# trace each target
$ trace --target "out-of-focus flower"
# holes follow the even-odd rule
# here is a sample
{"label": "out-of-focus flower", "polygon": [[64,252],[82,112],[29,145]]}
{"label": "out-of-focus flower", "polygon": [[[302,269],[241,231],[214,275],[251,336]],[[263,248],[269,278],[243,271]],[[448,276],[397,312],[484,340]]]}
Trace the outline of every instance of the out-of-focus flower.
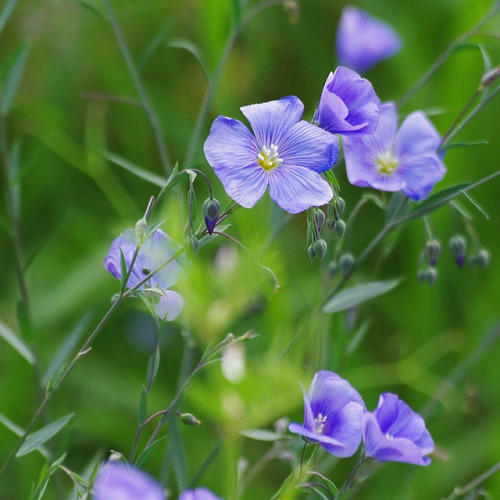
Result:
{"label": "out-of-focus flower", "polygon": [[288,427],[290,431],[301,435],[307,440],[314,443],[318,443],[330,453],[338,457],[347,457],[353,455],[357,449],[361,440],[362,422],[365,406],[361,397],[355,389],[345,380],[333,372],[325,371],[319,371],[315,375],[307,394],[304,394],[304,424],[291,423]]}
{"label": "out-of-focus flower", "polygon": [[179,500],[222,500],[214,494],[209,490],[203,487],[199,487],[194,490],[186,490],[180,494]]}
{"label": "out-of-focus flower", "polygon": [[315,118],[320,127],[332,133],[337,133],[342,135],[355,134],[373,134],[378,124],[381,106],[380,100],[376,94],[371,83],[355,72],[345,67],[338,67],[334,73],[330,73],[324,86]]}
{"label": "out-of-focus flower", "polygon": [[165,500],[166,497],[160,484],[155,481],[151,476],[139,470],[123,464],[115,463],[106,463],[100,470],[95,480],[93,487],[93,500]]}
{"label": "out-of-focus flower", "polygon": [[228,195],[243,207],[251,209],[262,196],[268,186],[270,195],[274,202],[289,213],[298,213],[312,206],[319,206],[327,203],[334,196],[330,186],[319,174],[329,169],[337,161],[339,148],[338,138],[316,126],[301,119],[304,107],[301,101],[295,96],[289,96],[276,101],[242,107],[241,110],[251,125],[254,134],[240,121],[220,115],[214,122],[204,146],[204,153],[208,161],[221,181]]}
{"label": "out-of-focus flower", "polygon": [[[128,280],[127,285],[130,289],[140,283],[148,274],[164,265],[181,247],[161,230],[157,229],[142,243]],[[158,300],[155,304],[156,312],[160,318],[165,318],[170,321],[174,319],[181,313],[183,306],[182,297],[176,292],[168,289],[179,281],[183,272],[180,258],[176,258],[151,277],[147,282],[140,286],[139,290],[154,289],[158,291]],[[139,240],[135,229],[127,229],[118,237],[114,240],[104,261],[105,268],[115,277],[121,280],[121,258],[120,251],[122,252],[128,269],[130,268]]]}
{"label": "out-of-focus flower", "polygon": [[365,72],[377,63],[398,53],[402,47],[401,39],[391,26],[385,22],[372,16],[365,11],[351,6],[346,6],[342,13],[337,31],[336,46],[337,55],[339,63],[359,72]]}
{"label": "out-of-focus flower", "polygon": [[366,456],[381,462],[393,461],[409,463],[419,465],[428,465],[431,459],[425,456],[434,451],[434,444],[432,438],[426,428],[424,420],[396,395],[391,393],[385,393],[380,395],[378,406],[374,412],[366,412],[363,421],[363,438]]}
{"label": "out-of-focus flower", "polygon": [[363,187],[371,187],[384,191],[402,191],[408,197],[414,200],[426,198],[436,182],[442,179],[446,170],[441,156],[437,151],[442,138],[423,112],[417,111],[410,114],[404,121],[398,131],[398,119],[395,105],[389,102],[383,104],[378,127],[373,135],[345,136],[343,142],[347,175],[352,184]]}

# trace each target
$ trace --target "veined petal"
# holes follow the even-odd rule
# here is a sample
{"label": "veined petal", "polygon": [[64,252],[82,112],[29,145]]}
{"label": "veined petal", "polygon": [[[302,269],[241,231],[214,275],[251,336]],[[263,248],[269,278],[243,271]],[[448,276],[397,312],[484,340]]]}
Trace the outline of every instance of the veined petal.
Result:
{"label": "veined petal", "polygon": [[315,441],[319,443],[324,446],[325,444],[329,445],[339,451],[345,450],[345,446],[343,443],[332,437],[317,433],[311,431],[305,427],[296,423],[290,423],[288,429],[289,427],[290,432],[298,434],[303,436],[307,438],[312,441]]}
{"label": "veined petal", "polygon": [[394,143],[394,152],[402,159],[406,156],[414,156],[426,154],[437,154],[437,149],[441,141],[441,137],[437,130],[424,113],[420,111],[415,111],[406,117],[399,129],[396,135]]}
{"label": "veined petal", "polygon": [[166,295],[161,295],[159,300],[156,304],[155,307],[158,317],[162,319],[165,317],[167,321],[171,321],[175,319],[182,311],[183,307],[183,300],[181,296],[176,291],[167,290],[163,293]]}
{"label": "veined petal", "polygon": [[330,169],[337,160],[339,151],[339,141],[337,137],[322,129],[305,121],[301,121],[290,129],[288,134],[278,143],[280,156],[283,160],[283,166],[298,166],[307,168],[316,172],[323,172]]}
{"label": "veined petal", "polygon": [[354,71],[344,67],[338,67],[334,74],[330,73],[322,93],[316,119],[322,128],[332,133],[347,134],[354,133],[373,134],[377,127],[381,107],[381,103],[370,82],[362,77]]}
{"label": "veined petal", "polygon": [[219,116],[213,123],[209,135],[204,144],[204,153],[209,164],[215,169],[232,169],[237,170],[252,165],[257,165],[257,157],[259,150],[255,142],[255,139],[249,130],[243,123],[238,120],[222,116]]}
{"label": "veined petal", "polygon": [[294,125],[299,122],[303,114],[304,106],[300,99],[294,96],[289,96],[281,99],[264,103],[245,106],[240,109],[248,120],[252,128],[256,138],[259,151],[262,146],[270,147],[273,144],[277,144],[281,142],[282,137],[288,134],[288,130]]}
{"label": "veined petal", "polygon": [[432,189],[436,182],[442,179],[446,171],[446,169],[441,159],[436,155],[422,155],[411,158],[408,164],[402,164],[398,170],[398,175],[404,180],[405,185],[402,189],[406,196],[416,201],[426,198]]}
{"label": "veined petal", "polygon": [[283,165],[269,172],[269,190],[272,200],[282,208],[288,212],[293,214],[301,212],[312,206],[320,206],[329,202],[333,196],[332,190],[329,184],[317,173],[307,168],[291,166],[287,166]]}

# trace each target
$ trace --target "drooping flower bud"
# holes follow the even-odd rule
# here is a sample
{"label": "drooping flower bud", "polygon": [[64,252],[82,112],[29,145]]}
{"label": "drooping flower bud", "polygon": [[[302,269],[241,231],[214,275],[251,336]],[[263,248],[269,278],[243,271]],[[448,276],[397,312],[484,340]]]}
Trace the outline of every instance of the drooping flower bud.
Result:
{"label": "drooping flower bud", "polygon": [[329,279],[333,279],[337,273],[339,269],[339,266],[337,262],[335,261],[331,261],[328,265],[327,270]]}
{"label": "drooping flower bud", "polygon": [[459,268],[462,268],[465,262],[465,258],[466,242],[464,238],[460,235],[456,235],[451,238],[449,242],[450,248],[452,252],[456,263]]}
{"label": "drooping flower bud", "polygon": [[492,85],[500,75],[500,67],[496,67],[483,75],[479,88],[481,91],[484,87],[488,87]]}
{"label": "drooping flower bud", "polygon": [[148,229],[148,224],[146,218],[142,218],[137,221],[137,222],[135,226],[135,231],[136,237],[139,242],[141,242],[144,240],[146,233]]}
{"label": "drooping flower bud", "polygon": [[314,207],[313,211],[313,215],[315,224],[318,231],[322,228],[325,222],[325,218],[326,218],[324,213],[320,208],[316,207]]}
{"label": "drooping flower bud", "polygon": [[487,267],[489,263],[490,259],[490,255],[489,251],[483,248],[478,251],[474,256],[469,259],[469,261],[473,266],[477,266],[483,268]]}
{"label": "drooping flower bud", "polygon": [[440,243],[436,240],[429,240],[426,244],[426,255],[430,266],[433,267],[436,265],[438,257],[439,257],[441,251],[441,247]]}
{"label": "drooping flower bud", "polygon": [[419,282],[425,282],[429,284],[429,285],[433,285],[436,282],[438,274],[436,269],[434,267],[430,267],[424,270],[420,270],[417,275]]}
{"label": "drooping flower bud", "polygon": [[345,232],[346,226],[346,225],[344,221],[345,220],[339,219],[335,221],[333,228],[334,230],[341,239],[343,238]]}
{"label": "drooping flower bud", "polygon": [[327,251],[327,244],[325,240],[321,239],[317,239],[313,244],[313,248],[314,256],[318,258],[319,261],[322,261]]}
{"label": "drooping flower bud", "polygon": [[205,222],[206,227],[209,234],[212,234],[217,224],[218,219],[220,211],[220,205],[219,201],[213,198],[209,198],[202,204],[202,211],[204,216]]}
{"label": "drooping flower bud", "polygon": [[343,276],[346,277],[349,275],[354,266],[355,262],[354,256],[350,253],[345,253],[340,257],[339,262],[339,266],[342,271]]}
{"label": "drooping flower bud", "polygon": [[197,426],[201,425],[201,421],[196,418],[195,416],[190,413],[177,413],[177,414],[180,419],[182,423],[188,426]]}

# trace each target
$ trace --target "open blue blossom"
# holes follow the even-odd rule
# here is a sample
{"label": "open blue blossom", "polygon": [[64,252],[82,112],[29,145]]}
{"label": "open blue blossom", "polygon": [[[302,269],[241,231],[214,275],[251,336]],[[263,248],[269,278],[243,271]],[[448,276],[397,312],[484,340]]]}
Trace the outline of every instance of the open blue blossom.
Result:
{"label": "open blue blossom", "polygon": [[330,453],[338,457],[348,457],[355,453],[361,440],[362,420],[365,409],[365,405],[360,395],[348,382],[333,372],[325,371],[319,371],[315,375],[307,394],[304,394],[304,424],[291,423],[288,427],[290,431],[301,435],[307,440],[314,443],[318,443]]}
{"label": "open blue blossom", "polygon": [[107,463],[102,467],[98,473],[93,486],[93,500],[165,500],[166,497],[160,484],[155,481],[152,477],[142,471],[120,463]]}
{"label": "open blue blossom", "polygon": [[268,186],[271,199],[289,213],[298,213],[312,206],[318,206],[328,203],[333,195],[330,185],[319,174],[329,169],[337,161],[339,148],[338,138],[317,127],[301,119],[304,107],[301,101],[295,96],[289,96],[276,101],[242,107],[241,111],[248,120],[253,130],[254,134],[240,121],[220,115],[214,122],[204,146],[204,153],[208,161],[221,181],[228,195],[243,207],[251,209],[262,196]]}
{"label": "open blue blossom", "polygon": [[437,151],[442,138],[423,112],[412,112],[403,122],[399,129],[396,109],[394,103],[383,103],[378,127],[373,135],[357,136],[345,136],[343,142],[347,175],[352,184],[363,187],[370,187],[385,191],[401,191],[412,200],[419,200],[427,197],[436,182],[442,179],[446,170],[441,156]]}
{"label": "open blue blossom", "polygon": [[194,490],[186,490],[180,494],[179,500],[222,500],[214,494],[209,490],[203,487],[199,487]]}
{"label": "open blue blossom", "polygon": [[366,412],[363,421],[363,436],[365,455],[380,462],[394,461],[420,465],[429,465],[431,459],[425,456],[434,451],[434,444],[432,438],[426,428],[423,418],[412,410],[406,403],[399,399],[397,395],[390,393],[384,393],[380,395],[377,409],[373,412]]}
{"label": "open blue blossom", "polygon": [[330,73],[324,86],[315,118],[320,127],[332,133],[337,133],[342,135],[355,134],[373,134],[378,124],[381,106],[381,102],[375,92],[371,83],[355,72],[345,67],[338,67],[334,73]]}
{"label": "open blue blossom", "polygon": [[[140,283],[148,274],[164,265],[180,248],[174,241],[161,230],[157,229],[142,244],[128,280],[127,285],[130,289]],[[147,282],[139,287],[139,290],[154,288],[158,293],[155,306],[158,317],[173,320],[180,314],[183,308],[183,301],[181,296],[176,292],[168,289],[179,281],[183,272],[181,262],[178,258],[173,260],[150,278]],[[115,277],[121,280],[121,260],[120,251],[123,253],[128,270],[132,263],[133,257],[139,242],[135,229],[127,229],[119,237],[114,240],[104,261],[105,268]]]}
{"label": "open blue blossom", "polygon": [[390,25],[383,21],[370,15],[366,11],[350,6],[346,6],[342,13],[337,31],[336,46],[337,55],[339,63],[361,73],[366,71],[379,62],[394,55],[400,51],[402,44],[400,38]]}

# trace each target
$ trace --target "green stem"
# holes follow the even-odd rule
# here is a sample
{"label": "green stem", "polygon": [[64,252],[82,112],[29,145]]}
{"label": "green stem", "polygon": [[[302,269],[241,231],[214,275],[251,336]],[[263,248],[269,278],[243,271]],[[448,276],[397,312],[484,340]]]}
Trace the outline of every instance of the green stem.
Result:
{"label": "green stem", "polygon": [[170,173],[172,169],[169,154],[165,143],[163,137],[159,120],[152,107],[144,87],[143,83],[124,38],[117,20],[109,0],[103,0],[108,16],[111,25],[118,43],[129,72],[141,101],[142,106],[146,113],[150,122],[159,153],[163,168],[166,173]]}
{"label": "green stem", "polygon": [[495,16],[500,10],[500,4],[496,1],[492,8],[475,26],[452,41],[434,63],[415,85],[397,102],[397,107],[400,108],[419,90],[427,83],[447,60],[453,52],[457,46],[470,37],[477,34],[481,28]]}
{"label": "green stem", "polygon": [[245,16],[238,25],[234,27],[229,36],[223,51],[204,96],[203,100],[191,138],[184,161],[184,166],[189,167],[193,161],[194,156],[200,142],[202,130],[206,122],[213,99],[222,74],[239,35],[245,26],[262,11],[272,6],[283,4],[283,0],[271,0],[258,5]]}

